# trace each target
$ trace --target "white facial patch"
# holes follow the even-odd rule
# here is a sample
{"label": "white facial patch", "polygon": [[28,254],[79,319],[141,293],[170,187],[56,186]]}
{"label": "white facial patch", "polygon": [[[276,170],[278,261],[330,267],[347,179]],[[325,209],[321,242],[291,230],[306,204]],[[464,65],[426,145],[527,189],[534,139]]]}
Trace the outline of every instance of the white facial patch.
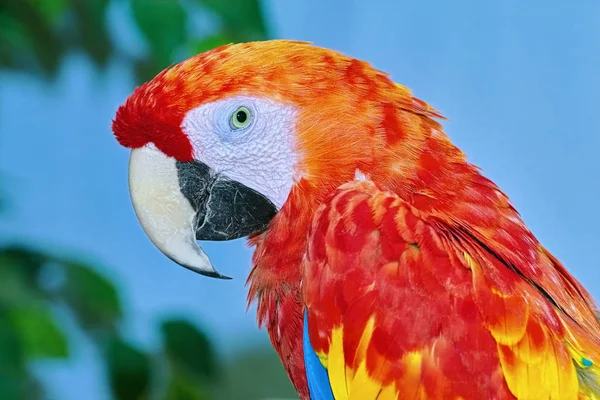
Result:
{"label": "white facial patch", "polygon": [[364,181],[368,181],[369,179],[369,177],[362,171],[358,169],[356,169],[355,174],[355,180]]}
{"label": "white facial patch", "polygon": [[[297,161],[295,150],[295,120],[296,110],[291,106],[281,104],[265,98],[258,98],[247,96],[237,96],[202,105],[188,112],[182,123],[182,129],[187,134],[194,149],[194,158],[210,167],[216,173],[220,173],[264,195],[279,209],[283,206],[291,190],[294,180],[294,167]],[[239,110],[246,112],[243,126],[232,122]]]}

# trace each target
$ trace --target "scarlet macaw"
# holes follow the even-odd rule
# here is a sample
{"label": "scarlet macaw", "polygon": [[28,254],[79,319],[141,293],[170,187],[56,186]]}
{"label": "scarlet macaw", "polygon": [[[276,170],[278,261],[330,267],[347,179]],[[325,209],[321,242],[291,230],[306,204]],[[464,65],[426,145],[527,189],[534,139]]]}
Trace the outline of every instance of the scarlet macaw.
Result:
{"label": "scarlet macaw", "polygon": [[600,399],[600,326],[597,306],[582,285],[536,240],[502,191],[475,168],[441,130],[439,113],[367,63],[305,43],[278,40],[224,46],[196,56],[170,68],[137,89],[118,110],[112,126],[119,143],[131,149],[130,190],[136,214],[152,242],[173,261],[201,274],[221,278],[195,240],[226,240],[247,236],[255,249],[249,281],[249,302],[258,301],[258,325],[265,327],[301,400],[350,399]]}

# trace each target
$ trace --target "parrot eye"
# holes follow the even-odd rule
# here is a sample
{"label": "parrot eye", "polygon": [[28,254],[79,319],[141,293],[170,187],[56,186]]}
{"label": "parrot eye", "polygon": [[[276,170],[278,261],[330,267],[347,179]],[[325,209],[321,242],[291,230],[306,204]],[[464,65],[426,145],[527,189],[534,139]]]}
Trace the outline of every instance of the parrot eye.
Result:
{"label": "parrot eye", "polygon": [[252,119],[252,114],[249,108],[245,107],[246,106],[241,106],[234,111],[231,117],[230,124],[232,129],[236,130],[246,128],[250,123]]}

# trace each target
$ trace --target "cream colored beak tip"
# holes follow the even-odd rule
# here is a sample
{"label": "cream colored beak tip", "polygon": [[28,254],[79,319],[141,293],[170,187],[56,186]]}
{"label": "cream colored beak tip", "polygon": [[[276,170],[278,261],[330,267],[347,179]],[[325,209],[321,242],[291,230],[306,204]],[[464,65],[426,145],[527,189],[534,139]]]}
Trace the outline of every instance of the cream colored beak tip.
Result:
{"label": "cream colored beak tip", "polygon": [[148,145],[131,151],[129,166],[129,188],[134,209],[138,219],[144,231],[156,247],[169,258],[178,264],[190,270],[206,276],[223,279],[232,279],[221,274],[215,269],[208,257],[199,245],[195,238],[194,221],[196,213],[187,198],[181,193],[175,159],[168,157],[152,145]]}

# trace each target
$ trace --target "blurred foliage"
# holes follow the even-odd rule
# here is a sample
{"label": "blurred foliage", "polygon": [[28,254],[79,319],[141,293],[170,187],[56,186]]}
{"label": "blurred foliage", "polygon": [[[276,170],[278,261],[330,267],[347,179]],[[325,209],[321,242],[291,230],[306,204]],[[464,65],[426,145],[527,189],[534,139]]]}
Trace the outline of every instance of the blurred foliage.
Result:
{"label": "blurred foliage", "polygon": [[214,399],[223,400],[258,399],[293,399],[298,397],[286,374],[276,353],[270,348],[254,348],[239,355],[231,362],[225,365],[223,369],[222,384],[215,387],[215,394]]}
{"label": "blurred foliage", "polygon": [[[71,51],[82,51],[101,69],[113,58],[122,59],[134,67],[138,82],[148,80],[168,65],[191,55],[228,43],[244,41],[261,40],[267,37],[266,29],[259,0],[35,0],[0,0],[0,68],[29,72],[50,79],[55,76],[64,57]],[[133,23],[141,34],[145,51],[142,55],[124,48],[118,33],[110,23],[109,18],[111,9],[125,4]],[[196,34],[192,16],[201,14],[211,21],[203,35]]]}
{"label": "blurred foliage", "polygon": [[[47,391],[33,372],[32,366],[43,360],[67,360],[72,354],[73,333],[64,327],[65,318],[71,319],[99,350],[113,398],[117,400],[149,400],[260,399],[269,396],[294,396],[294,392],[277,357],[271,349],[246,354],[226,365],[221,365],[206,334],[189,321],[166,318],[158,323],[162,345],[156,352],[141,348],[123,336],[122,327],[125,317],[118,288],[93,264],[20,245],[0,247],[0,400],[32,400],[49,398]],[[54,79],[65,56],[74,52],[83,52],[101,71],[113,58],[132,67],[138,83],[149,79],[165,67],[184,58],[220,45],[234,42],[266,39],[267,35],[259,0],[0,0],[0,70],[25,72],[46,80]],[[143,39],[144,51],[130,51],[122,45],[113,21],[109,21],[112,9],[129,9],[131,23]],[[215,23],[202,35],[195,35],[191,17],[200,13]],[[0,195],[0,207],[4,199]]]}
{"label": "blurred foliage", "polygon": [[[121,335],[119,327],[124,321],[120,297],[114,285],[97,271],[95,266],[19,246],[0,247],[0,400],[21,399],[33,400],[44,398],[42,389],[29,368],[37,361],[51,359],[66,359],[70,354],[68,333],[61,325],[58,311],[62,311],[71,316],[99,349],[102,355],[107,377],[115,399],[122,400],[174,398],[163,394],[170,392],[170,388],[179,384],[179,369],[185,369],[189,390],[203,390],[219,381],[220,367],[206,335],[190,322],[174,319],[166,319],[161,322],[161,332],[164,345],[155,355],[138,348]],[[171,379],[160,379],[167,373]]]}

